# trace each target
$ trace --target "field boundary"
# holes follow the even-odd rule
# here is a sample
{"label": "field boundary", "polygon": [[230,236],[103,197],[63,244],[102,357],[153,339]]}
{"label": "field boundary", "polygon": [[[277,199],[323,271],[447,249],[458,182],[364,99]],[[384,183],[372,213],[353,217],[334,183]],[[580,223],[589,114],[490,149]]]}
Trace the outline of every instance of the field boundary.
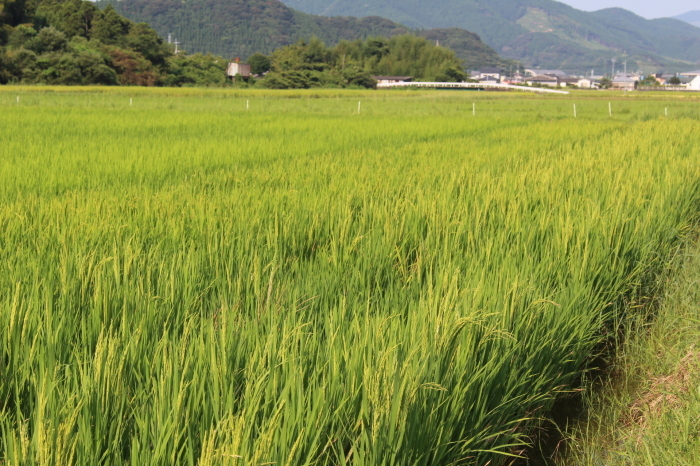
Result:
{"label": "field boundary", "polygon": [[465,82],[457,83],[435,82],[402,82],[400,83],[381,83],[377,85],[377,89],[404,88],[410,87],[419,88],[442,89],[462,89],[485,90],[514,90],[545,94],[551,94],[568,95],[569,91],[563,91],[551,89],[535,88],[496,83],[473,83]]}

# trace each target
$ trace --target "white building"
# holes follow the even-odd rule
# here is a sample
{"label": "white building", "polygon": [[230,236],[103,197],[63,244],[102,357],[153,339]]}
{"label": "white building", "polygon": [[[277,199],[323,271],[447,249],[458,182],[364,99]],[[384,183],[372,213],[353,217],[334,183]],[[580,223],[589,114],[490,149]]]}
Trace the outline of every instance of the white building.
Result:
{"label": "white building", "polygon": [[700,91],[700,74],[699,74],[695,76],[695,77],[686,87],[690,90],[696,91]]}
{"label": "white building", "polygon": [[379,83],[377,84],[385,84],[404,83],[411,82],[414,78],[410,76],[373,76],[371,77]]}
{"label": "white building", "polygon": [[235,78],[235,76],[240,74],[241,77],[245,78],[249,78],[251,75],[251,65],[247,64],[235,62],[233,63],[229,63],[227,70],[227,76],[231,78]]}
{"label": "white building", "polygon": [[572,78],[566,77],[568,78],[558,78],[558,83],[560,87],[574,86],[578,86],[579,80],[578,78]]}
{"label": "white building", "polygon": [[598,88],[599,86],[599,82],[593,79],[587,78],[580,78],[582,79],[578,79],[578,81],[577,85],[579,88],[586,89]]}
{"label": "white building", "polygon": [[501,82],[495,77],[491,76],[484,76],[479,79],[479,83],[486,84],[497,84]]}
{"label": "white building", "polygon": [[547,75],[537,75],[530,77],[525,80],[528,84],[543,85],[553,87],[559,87],[559,79],[555,77]]}
{"label": "white building", "polygon": [[493,67],[486,67],[480,69],[478,78],[480,82],[489,78],[493,78],[496,82],[500,82],[503,75],[501,68]]}

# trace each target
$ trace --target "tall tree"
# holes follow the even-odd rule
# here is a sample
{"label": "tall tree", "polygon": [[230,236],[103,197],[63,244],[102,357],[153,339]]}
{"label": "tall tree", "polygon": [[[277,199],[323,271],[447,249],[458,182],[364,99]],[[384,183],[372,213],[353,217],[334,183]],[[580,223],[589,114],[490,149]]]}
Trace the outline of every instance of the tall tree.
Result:
{"label": "tall tree", "polygon": [[65,34],[58,30],[52,27],[48,27],[42,29],[37,35],[25,43],[24,47],[38,54],[64,51],[68,44],[68,40]]}
{"label": "tall tree", "polygon": [[11,75],[8,66],[8,58],[6,55],[5,49],[2,47],[0,47],[0,84],[5,84],[11,79]]}
{"label": "tall tree", "polygon": [[94,17],[92,25],[91,38],[98,40],[106,44],[116,44],[124,39],[129,32],[133,23],[118,14],[110,3],[104,10],[98,12]]}
{"label": "tall tree", "polygon": [[75,0],[43,0],[38,6],[36,14],[39,19],[54,27],[70,37],[80,36],[81,37],[89,38],[93,19],[98,12],[97,8],[91,1]]}
{"label": "tall tree", "polygon": [[248,58],[247,62],[251,67],[251,73],[255,75],[259,75],[263,74],[267,72],[271,69],[271,62],[270,58],[263,54],[258,52],[254,54]]}
{"label": "tall tree", "polygon": [[171,54],[170,49],[150,26],[145,23],[137,23],[130,27],[129,33],[126,37],[128,46],[134,50],[142,54],[147,60],[151,61],[154,65],[162,67],[166,65],[167,59]]}

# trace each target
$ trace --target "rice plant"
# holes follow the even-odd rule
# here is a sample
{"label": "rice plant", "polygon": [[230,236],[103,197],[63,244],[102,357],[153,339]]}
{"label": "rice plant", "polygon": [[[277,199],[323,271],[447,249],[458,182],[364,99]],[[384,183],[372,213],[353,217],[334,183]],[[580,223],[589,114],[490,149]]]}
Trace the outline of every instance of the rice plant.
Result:
{"label": "rice plant", "polygon": [[[182,90],[29,89],[7,87],[0,94],[0,462],[9,465],[416,465],[499,464],[518,452],[532,429],[583,370],[598,344],[626,317],[620,303],[666,262],[669,252],[698,218],[700,138],[694,98],[675,101],[673,118],[661,114],[669,102],[653,97],[615,101],[631,111],[609,118],[607,102],[587,94],[562,98],[443,92],[258,92]],[[578,119],[569,113],[574,99],[579,99]]]}

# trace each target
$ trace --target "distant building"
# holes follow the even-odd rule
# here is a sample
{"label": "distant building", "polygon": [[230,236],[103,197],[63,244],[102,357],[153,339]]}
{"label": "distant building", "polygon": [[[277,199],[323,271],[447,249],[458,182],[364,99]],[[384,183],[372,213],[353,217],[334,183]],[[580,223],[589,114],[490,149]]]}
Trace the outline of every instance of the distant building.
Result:
{"label": "distant building", "polygon": [[579,88],[586,89],[599,88],[601,84],[597,80],[589,78],[579,78],[578,81],[577,85]]}
{"label": "distant building", "polygon": [[237,74],[244,78],[249,78],[251,75],[251,66],[248,64],[241,63],[237,62],[229,63],[227,70],[227,77],[234,79]]}
{"label": "distant building", "polygon": [[700,70],[695,70],[697,71],[694,71],[679,73],[679,76],[684,77],[686,77],[695,78],[695,77],[700,75]]}
{"label": "distant building", "polygon": [[700,91],[700,74],[699,74],[694,77],[694,78],[689,84],[688,82],[687,88],[690,90],[696,91]]}
{"label": "distant building", "polygon": [[550,76],[546,75],[537,75],[529,77],[525,80],[528,84],[543,85],[554,87],[559,86],[559,80],[555,77]]}
{"label": "distant building", "polygon": [[558,83],[560,87],[574,86],[578,86],[580,81],[579,78],[571,78],[569,77],[561,78],[562,77],[558,78]]}
{"label": "distant building", "polygon": [[[638,90],[651,91],[666,91],[673,92],[696,91],[700,91],[700,71],[688,72],[677,75],[669,74],[662,74],[658,73],[654,75],[655,79],[662,85],[643,85],[639,84],[637,87]],[[671,84],[671,78],[675,78],[678,80],[675,84]]]}
{"label": "distant building", "polygon": [[528,75],[533,77],[542,75],[547,76],[559,78],[567,78],[570,76],[561,70],[533,69],[526,69],[525,71]]}
{"label": "distant building", "polygon": [[611,88],[615,90],[636,90],[637,86],[640,79],[639,76],[626,74],[628,75],[621,74],[614,77],[611,83]]}
{"label": "distant building", "polygon": [[[500,82],[503,75],[503,71],[502,68],[492,67],[484,67],[479,70],[479,75],[478,77],[479,81],[483,80],[487,78],[495,78],[496,82]],[[487,82],[493,82],[492,80]]]}
{"label": "distant building", "polygon": [[377,84],[387,84],[404,83],[413,81],[413,77],[409,76],[373,76],[371,77],[379,83]]}
{"label": "distant building", "polygon": [[491,76],[483,76],[479,78],[479,83],[492,84],[497,84],[501,82],[498,78]]}
{"label": "distant building", "polygon": [[667,73],[655,73],[654,76],[658,83],[661,84],[667,84],[670,80],[672,78],[676,76],[675,74]]}
{"label": "distant building", "polygon": [[502,81],[508,84],[512,84],[516,85],[524,83],[524,78],[520,73],[516,72],[513,76],[505,78]]}

